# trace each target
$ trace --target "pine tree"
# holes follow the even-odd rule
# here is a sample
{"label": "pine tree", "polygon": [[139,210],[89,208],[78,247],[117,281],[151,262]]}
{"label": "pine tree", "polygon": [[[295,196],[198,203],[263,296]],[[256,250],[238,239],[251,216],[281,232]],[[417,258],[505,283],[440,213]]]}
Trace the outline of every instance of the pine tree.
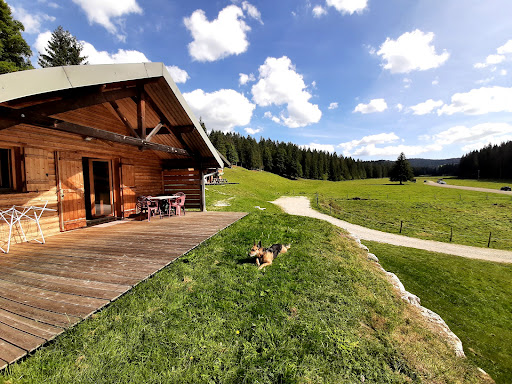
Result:
{"label": "pine tree", "polygon": [[68,31],[64,30],[62,26],[60,26],[54,30],[46,48],[46,53],[39,53],[38,63],[42,68],[50,67],[87,64],[85,61],[87,57],[81,55],[84,46]]}
{"label": "pine tree", "polygon": [[401,186],[404,181],[413,180],[414,176],[412,169],[403,152],[402,152],[397,159],[389,172],[390,181],[399,181]]}
{"label": "pine tree", "polygon": [[5,0],[0,0],[0,74],[29,69],[33,68],[29,58],[33,54],[29,46],[20,33],[25,30],[22,23],[12,18],[11,11]]}

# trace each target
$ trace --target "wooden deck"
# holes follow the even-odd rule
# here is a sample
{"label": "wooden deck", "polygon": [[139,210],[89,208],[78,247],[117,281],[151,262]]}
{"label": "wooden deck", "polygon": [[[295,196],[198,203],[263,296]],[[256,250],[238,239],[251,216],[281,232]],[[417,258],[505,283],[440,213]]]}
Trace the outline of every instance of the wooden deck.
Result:
{"label": "wooden deck", "polygon": [[46,244],[28,243],[13,245],[9,254],[0,254],[0,369],[31,352],[111,302],[140,282],[147,278],[218,232],[243,217],[245,213],[211,212],[188,212],[185,216],[160,219],[155,217],[151,222],[118,222],[64,233],[47,238]]}

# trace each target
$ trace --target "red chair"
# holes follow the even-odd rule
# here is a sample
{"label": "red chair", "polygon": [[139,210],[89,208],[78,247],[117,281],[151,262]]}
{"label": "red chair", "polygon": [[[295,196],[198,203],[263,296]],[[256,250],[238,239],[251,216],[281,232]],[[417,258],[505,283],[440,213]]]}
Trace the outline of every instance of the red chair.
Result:
{"label": "red chair", "polygon": [[181,211],[183,211],[184,216],[185,214],[185,209],[184,205],[186,196],[183,192],[179,192],[175,194],[179,197],[177,197],[174,202],[171,203],[171,207],[175,209],[175,214],[181,216]]}

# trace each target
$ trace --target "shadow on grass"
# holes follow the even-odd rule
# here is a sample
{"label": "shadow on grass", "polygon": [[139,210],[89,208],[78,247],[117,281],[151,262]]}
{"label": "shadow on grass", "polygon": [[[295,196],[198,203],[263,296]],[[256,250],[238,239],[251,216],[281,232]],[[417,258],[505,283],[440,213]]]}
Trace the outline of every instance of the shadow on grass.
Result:
{"label": "shadow on grass", "polygon": [[253,257],[245,257],[247,258],[239,259],[238,258],[237,263],[240,264],[254,264],[255,262],[255,258]]}

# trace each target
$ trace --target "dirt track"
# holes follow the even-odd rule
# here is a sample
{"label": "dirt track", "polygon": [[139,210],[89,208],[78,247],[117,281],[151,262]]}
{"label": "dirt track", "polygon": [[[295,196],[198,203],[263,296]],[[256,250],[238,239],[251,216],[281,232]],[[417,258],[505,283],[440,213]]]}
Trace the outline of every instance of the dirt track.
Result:
{"label": "dirt track", "polygon": [[427,185],[440,187],[445,188],[449,188],[467,190],[491,193],[503,194],[512,196],[512,191],[503,191],[494,189],[464,186],[460,186],[444,184],[439,184],[435,182],[429,181],[428,180],[425,184]]}
{"label": "dirt track", "polygon": [[508,251],[476,247],[418,239],[379,231],[352,224],[313,210],[307,197],[302,196],[300,197],[282,197],[273,202],[275,204],[281,207],[285,212],[290,214],[311,217],[327,221],[337,226],[346,230],[360,239],[419,249],[470,258],[505,263],[512,263],[512,252]]}

